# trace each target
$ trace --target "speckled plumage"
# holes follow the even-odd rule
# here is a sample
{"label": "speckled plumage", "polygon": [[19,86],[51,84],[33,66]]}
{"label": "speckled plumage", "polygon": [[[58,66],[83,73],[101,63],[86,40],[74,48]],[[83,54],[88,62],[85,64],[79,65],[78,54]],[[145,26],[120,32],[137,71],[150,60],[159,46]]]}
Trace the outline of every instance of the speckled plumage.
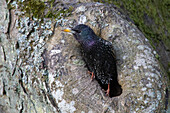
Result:
{"label": "speckled plumage", "polygon": [[115,96],[119,95],[122,91],[121,87],[118,82],[117,79],[117,73],[116,62],[116,58],[113,50],[112,45],[110,42],[103,39],[99,37],[95,34],[91,28],[86,25],[82,24],[81,24],[79,25],[78,25],[74,28],[71,30],[76,31],[73,34],[76,39],[80,44],[82,49],[82,55],[87,66],[89,71],[94,73],[95,77],[95,78],[99,83],[101,85],[102,89],[106,90],[107,88],[107,84],[110,84],[111,87],[110,88],[111,91],[109,93],[110,96]]}

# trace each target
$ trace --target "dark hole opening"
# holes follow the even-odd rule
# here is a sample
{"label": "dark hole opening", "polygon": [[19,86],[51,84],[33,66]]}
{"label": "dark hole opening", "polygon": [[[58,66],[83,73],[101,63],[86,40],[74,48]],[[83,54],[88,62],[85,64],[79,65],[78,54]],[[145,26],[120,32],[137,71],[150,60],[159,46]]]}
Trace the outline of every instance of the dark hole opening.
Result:
{"label": "dark hole opening", "polygon": [[[114,97],[119,96],[121,95],[123,90],[122,89],[120,84],[119,84],[117,80],[114,79],[110,81],[110,91],[109,96],[110,98]],[[101,81],[96,78],[96,79],[100,85],[101,89],[104,89],[106,91],[108,88],[108,84],[102,84]]]}

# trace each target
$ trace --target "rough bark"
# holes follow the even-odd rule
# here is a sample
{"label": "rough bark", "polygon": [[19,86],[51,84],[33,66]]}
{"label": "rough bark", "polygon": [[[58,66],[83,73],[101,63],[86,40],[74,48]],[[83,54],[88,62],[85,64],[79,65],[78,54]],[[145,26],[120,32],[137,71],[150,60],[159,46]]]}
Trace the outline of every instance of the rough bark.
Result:
{"label": "rough bark", "polygon": [[[127,112],[161,112],[164,110],[166,98],[165,97],[165,90],[167,83],[166,76],[158,61],[155,56],[156,53],[150,45],[148,41],[140,31],[131,23],[123,19],[117,10],[112,7],[97,3],[91,3],[74,5],[74,8],[71,16],[58,20],[54,23],[47,19],[41,24],[36,20],[31,20],[27,17],[19,17],[21,12],[17,12],[14,10],[8,10],[5,0],[1,0],[0,5],[2,10],[1,14],[0,27],[1,40],[0,45],[0,53],[1,57],[0,64],[0,112],[10,113],[11,112],[31,112],[35,113],[46,112],[94,112],[99,113],[104,112],[111,113],[116,112],[120,113]],[[73,37],[72,35],[66,34],[61,31],[64,28],[74,26],[81,23],[89,25],[99,36],[112,42],[115,50],[116,51],[119,82],[122,86],[123,92],[120,96],[111,98],[104,95],[99,85],[95,80],[91,82],[84,63],[80,55],[79,49],[79,45]]]}

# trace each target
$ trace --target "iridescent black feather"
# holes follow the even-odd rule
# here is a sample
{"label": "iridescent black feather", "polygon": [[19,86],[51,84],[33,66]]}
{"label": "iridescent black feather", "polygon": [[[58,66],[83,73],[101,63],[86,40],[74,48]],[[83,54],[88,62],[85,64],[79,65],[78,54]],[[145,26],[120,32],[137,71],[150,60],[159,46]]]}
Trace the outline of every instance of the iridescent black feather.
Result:
{"label": "iridescent black feather", "polygon": [[116,58],[113,50],[112,45],[109,41],[103,39],[97,36],[89,26],[83,24],[79,24],[81,25],[77,25],[75,28],[71,29],[75,32],[73,34],[76,39],[80,44],[82,49],[82,55],[89,71],[94,73],[96,79],[102,88],[102,89],[107,90],[107,86],[109,82],[110,85],[110,89],[109,96],[111,97],[120,95],[122,92],[121,86],[119,84],[117,80],[117,73]]}

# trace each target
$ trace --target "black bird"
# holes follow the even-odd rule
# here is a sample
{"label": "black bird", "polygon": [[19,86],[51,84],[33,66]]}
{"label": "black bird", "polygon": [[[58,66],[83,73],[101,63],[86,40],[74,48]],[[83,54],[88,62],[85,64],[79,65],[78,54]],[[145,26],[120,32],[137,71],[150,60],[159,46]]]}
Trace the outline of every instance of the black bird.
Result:
{"label": "black bird", "polygon": [[88,69],[92,75],[91,79],[95,78],[103,89],[105,90],[106,94],[112,97],[120,95],[122,93],[122,89],[117,80],[117,76],[116,58],[113,49],[112,44],[108,41],[101,38],[96,35],[92,29],[88,26],[83,24],[80,24],[75,27],[71,29],[65,29],[62,31],[67,32],[71,32],[74,36],[76,40],[80,43],[81,48],[81,52],[84,60],[86,64]]}

